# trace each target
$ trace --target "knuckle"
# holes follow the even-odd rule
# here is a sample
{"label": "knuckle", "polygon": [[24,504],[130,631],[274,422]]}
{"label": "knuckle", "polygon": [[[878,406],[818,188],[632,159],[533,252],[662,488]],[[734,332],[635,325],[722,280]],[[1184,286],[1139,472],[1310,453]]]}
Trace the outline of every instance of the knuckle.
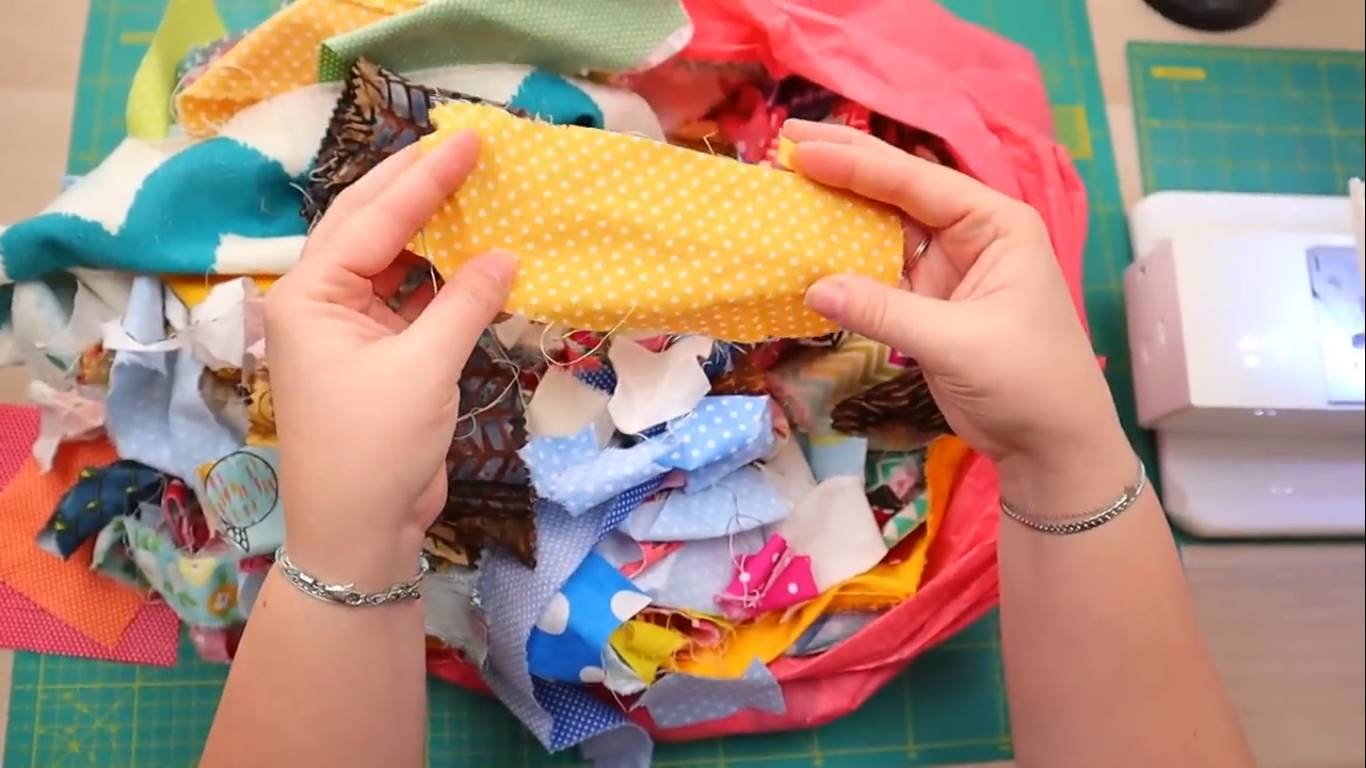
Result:
{"label": "knuckle", "polygon": [[497,281],[488,271],[476,265],[471,265],[462,271],[453,285],[452,301],[458,303],[461,311],[474,315],[492,315],[496,310],[495,301],[499,289]]}
{"label": "knuckle", "polygon": [[864,328],[866,333],[870,335],[884,335],[889,330],[890,318],[890,307],[885,294],[881,291],[874,290],[865,292],[861,302],[859,311],[860,321]]}
{"label": "knuckle", "polygon": [[478,315],[492,312],[489,308],[490,301],[483,296],[483,290],[471,284],[465,284],[458,287],[454,292],[453,301],[457,303],[463,314]]}

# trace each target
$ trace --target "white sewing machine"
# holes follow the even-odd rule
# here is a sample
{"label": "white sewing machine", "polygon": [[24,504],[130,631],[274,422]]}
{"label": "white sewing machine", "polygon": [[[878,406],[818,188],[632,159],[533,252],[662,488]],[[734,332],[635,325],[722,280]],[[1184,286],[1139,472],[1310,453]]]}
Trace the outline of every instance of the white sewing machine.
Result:
{"label": "white sewing machine", "polygon": [[1143,198],[1129,216],[1135,261],[1125,272],[1124,282],[1139,422],[1155,431],[1166,510],[1182,527],[1202,536],[1361,536],[1366,506],[1366,371],[1363,364],[1363,289],[1360,235],[1349,198],[1213,193],[1163,192]]}

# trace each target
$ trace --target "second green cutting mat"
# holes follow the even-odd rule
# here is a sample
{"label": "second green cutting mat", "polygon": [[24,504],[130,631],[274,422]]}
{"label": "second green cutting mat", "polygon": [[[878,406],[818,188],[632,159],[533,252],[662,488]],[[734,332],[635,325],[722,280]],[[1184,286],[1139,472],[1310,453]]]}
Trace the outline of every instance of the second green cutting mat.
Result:
{"label": "second green cutting mat", "polygon": [[1345,195],[1348,179],[1366,172],[1366,135],[1363,104],[1366,86],[1362,73],[1366,58],[1360,51],[1299,50],[1137,43],[1128,46],[1129,71],[1145,193],[1175,189],[1186,190]]}

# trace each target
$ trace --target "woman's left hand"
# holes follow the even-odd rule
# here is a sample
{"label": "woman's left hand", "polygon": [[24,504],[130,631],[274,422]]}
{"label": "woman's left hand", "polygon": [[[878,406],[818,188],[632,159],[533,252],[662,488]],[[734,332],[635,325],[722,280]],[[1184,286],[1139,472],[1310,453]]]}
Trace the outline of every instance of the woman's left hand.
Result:
{"label": "woman's left hand", "polygon": [[424,155],[413,145],[385,161],[341,194],[310,236],[299,264],[272,288],[266,302],[267,349],[281,457],[281,478],[290,557],[298,566],[328,581],[355,583],[358,590],[378,589],[414,575],[425,532],[446,499],[445,457],[457,422],[460,374],[480,335],[505,303],[517,267],[514,255],[495,251],[471,260],[419,311],[395,313],[375,295],[394,288],[401,276],[392,264],[409,241],[474,168],[480,147],[476,135],[464,132]]}

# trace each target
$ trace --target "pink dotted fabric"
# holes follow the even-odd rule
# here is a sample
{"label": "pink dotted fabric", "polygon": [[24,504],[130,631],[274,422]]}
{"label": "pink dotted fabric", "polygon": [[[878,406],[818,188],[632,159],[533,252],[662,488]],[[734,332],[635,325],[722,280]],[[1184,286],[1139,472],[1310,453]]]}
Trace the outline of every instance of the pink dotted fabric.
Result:
{"label": "pink dotted fabric", "polygon": [[29,455],[39,430],[39,414],[38,409],[24,406],[0,404],[0,491],[4,488],[17,473]]}
{"label": "pink dotted fabric", "polygon": [[163,603],[150,603],[141,608],[112,649],[103,646],[53,616],[7,585],[0,583],[0,647],[36,652],[159,666],[172,666],[176,660],[179,626],[179,621],[173,611]]}
{"label": "pink dotted fabric", "polygon": [[[164,603],[149,603],[141,608],[112,647],[102,645],[54,616],[5,583],[0,582],[0,647],[30,651],[150,665],[169,666],[176,662],[179,622],[175,614]],[[0,491],[14,478],[28,458],[39,429],[39,415],[35,408],[0,404]]]}

